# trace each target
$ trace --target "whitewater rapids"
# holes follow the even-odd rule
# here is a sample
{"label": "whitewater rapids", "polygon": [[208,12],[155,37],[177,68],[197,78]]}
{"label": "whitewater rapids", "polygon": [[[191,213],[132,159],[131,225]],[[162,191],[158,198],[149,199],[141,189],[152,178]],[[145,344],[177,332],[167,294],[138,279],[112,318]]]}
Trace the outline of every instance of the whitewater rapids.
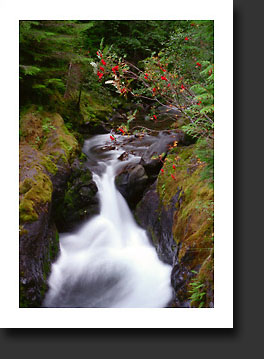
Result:
{"label": "whitewater rapids", "polygon": [[[103,152],[100,150],[105,146],[110,145],[109,135],[98,135],[85,142],[83,150],[92,164],[93,178],[98,188],[98,194],[100,202],[100,213],[82,225],[76,232],[60,234],[60,254],[57,260],[52,266],[51,274],[48,281],[49,288],[44,303],[44,307],[65,307],[116,308],[127,307],[148,308],[166,307],[172,297],[172,288],[170,282],[171,266],[160,261],[155,249],[149,240],[145,231],[137,225],[125,200],[116,188],[114,182],[117,169],[131,162],[138,162],[140,157],[130,155],[126,161],[121,161],[117,158],[125,151],[120,148],[111,149]],[[120,136],[117,141],[121,141],[124,136]]]}

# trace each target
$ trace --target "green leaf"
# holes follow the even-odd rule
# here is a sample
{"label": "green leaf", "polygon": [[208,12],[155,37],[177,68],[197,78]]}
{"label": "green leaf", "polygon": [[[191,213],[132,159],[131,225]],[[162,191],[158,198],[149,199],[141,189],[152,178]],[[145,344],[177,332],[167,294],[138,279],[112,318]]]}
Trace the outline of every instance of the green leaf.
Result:
{"label": "green leaf", "polygon": [[32,86],[32,88],[37,89],[44,89],[47,87],[45,85],[41,84],[36,84]]}
{"label": "green leaf", "polygon": [[198,84],[193,85],[191,88],[190,87],[191,91],[192,91],[197,95],[198,95],[202,94],[206,92],[206,89],[204,88],[200,85]]}
{"label": "green leaf", "polygon": [[202,114],[205,114],[214,112],[214,105],[208,105],[210,106],[206,106],[200,110],[201,115]]}
{"label": "green leaf", "polygon": [[30,66],[20,65],[20,67],[22,71],[26,75],[34,75],[40,72],[42,70],[38,67],[34,66]]}

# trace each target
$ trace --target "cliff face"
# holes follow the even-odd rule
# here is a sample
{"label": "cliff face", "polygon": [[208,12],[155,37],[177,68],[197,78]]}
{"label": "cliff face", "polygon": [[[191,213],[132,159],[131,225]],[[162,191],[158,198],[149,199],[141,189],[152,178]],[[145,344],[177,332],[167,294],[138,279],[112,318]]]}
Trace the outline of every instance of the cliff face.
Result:
{"label": "cliff face", "polygon": [[20,307],[40,307],[46,288],[46,279],[50,271],[51,262],[55,259],[59,247],[58,234],[54,223],[50,216],[53,196],[61,192],[71,171],[70,165],[77,153],[78,147],[77,140],[68,132],[60,115],[43,112],[38,112],[32,109],[22,117],[20,126],[21,138],[19,152],[20,175],[19,184],[19,212],[20,226],[19,230],[20,236]]}
{"label": "cliff face", "polygon": [[179,307],[213,307],[213,291],[214,287],[213,274],[213,188],[209,181],[200,177],[206,165],[197,157],[196,145],[173,148],[164,163],[163,169],[160,173],[157,180],[146,193],[136,209],[135,214],[140,225],[148,231],[149,236],[156,248],[161,259],[173,266],[171,278],[171,282],[174,289],[174,299],[170,306]]}

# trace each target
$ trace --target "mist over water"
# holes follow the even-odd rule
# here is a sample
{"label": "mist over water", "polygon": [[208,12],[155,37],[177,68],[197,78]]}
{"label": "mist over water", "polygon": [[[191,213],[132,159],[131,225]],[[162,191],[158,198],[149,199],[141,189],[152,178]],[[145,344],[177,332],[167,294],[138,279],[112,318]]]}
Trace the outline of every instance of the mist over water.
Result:
{"label": "mist over water", "polygon": [[[100,213],[82,225],[76,232],[60,234],[60,256],[52,266],[51,274],[48,281],[49,289],[44,302],[44,307],[113,307],[117,308],[128,307],[165,307],[172,297],[172,290],[170,282],[171,267],[159,260],[155,249],[150,243],[145,231],[137,225],[125,200],[117,190],[114,182],[117,169],[131,162],[139,162],[140,157],[129,155],[128,161],[121,161],[117,158],[124,152],[123,148],[108,150],[101,149],[106,145],[110,145],[109,135],[98,135],[85,142],[83,151],[87,154],[90,167],[93,172],[93,178],[98,188],[98,194],[100,201]],[[117,142],[122,142],[121,135]]]}

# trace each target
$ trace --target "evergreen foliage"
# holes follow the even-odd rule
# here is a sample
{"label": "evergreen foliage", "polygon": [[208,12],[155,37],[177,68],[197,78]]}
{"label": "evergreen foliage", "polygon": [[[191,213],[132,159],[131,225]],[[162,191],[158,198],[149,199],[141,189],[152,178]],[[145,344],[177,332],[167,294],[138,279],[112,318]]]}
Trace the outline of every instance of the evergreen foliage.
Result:
{"label": "evergreen foliage", "polygon": [[176,22],[169,20],[158,21],[156,20],[133,20],[129,21],[123,20],[103,20],[99,21],[90,21],[93,23],[93,27],[86,33],[85,41],[85,45],[94,55],[99,47],[100,49],[100,44],[103,38],[103,44],[108,47],[112,45],[112,49],[120,56],[124,56],[131,62],[135,63],[151,55],[152,52],[161,49],[163,44],[169,39],[170,33],[174,30]]}
{"label": "evergreen foliage", "polygon": [[94,24],[90,23],[84,23],[77,21],[41,21],[20,21],[20,99],[21,105],[28,103],[48,103],[50,96],[57,91],[63,95],[66,90],[69,64],[88,64],[91,60],[88,53],[83,50],[83,34]]}

